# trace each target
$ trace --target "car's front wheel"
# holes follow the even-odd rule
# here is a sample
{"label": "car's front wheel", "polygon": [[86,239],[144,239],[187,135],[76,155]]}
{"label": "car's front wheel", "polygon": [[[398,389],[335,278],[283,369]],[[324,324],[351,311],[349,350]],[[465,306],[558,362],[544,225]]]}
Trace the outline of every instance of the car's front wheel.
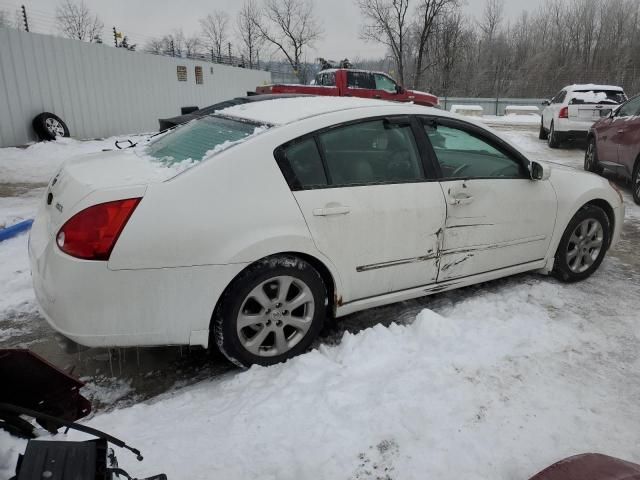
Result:
{"label": "car's front wheel", "polygon": [[326,312],[327,297],[326,288],[321,276],[308,262],[296,257],[284,255],[267,258],[252,265],[235,279],[225,293],[213,316],[212,323],[213,340],[228,359],[239,366],[246,367],[256,364],[267,366],[282,362],[307,350],[322,328]]}
{"label": "car's front wheel", "polygon": [[561,240],[556,253],[554,268],[554,274],[564,282],[574,282],[586,279],[596,271],[602,262],[610,243],[611,228],[609,220],[606,214],[601,208],[594,205],[588,205],[579,210],[569,223]]}
{"label": "car's front wheel", "polygon": [[598,160],[597,147],[595,138],[591,137],[589,140],[586,152],[585,151],[584,168],[585,170],[600,175],[603,173],[603,169],[600,165]]}

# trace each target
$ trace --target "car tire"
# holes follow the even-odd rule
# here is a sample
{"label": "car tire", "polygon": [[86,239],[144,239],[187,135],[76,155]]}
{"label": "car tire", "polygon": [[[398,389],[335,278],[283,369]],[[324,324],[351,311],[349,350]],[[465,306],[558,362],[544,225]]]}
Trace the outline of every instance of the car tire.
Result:
{"label": "car tire", "polygon": [[33,128],[39,139],[43,141],[47,141],[54,140],[58,137],[69,137],[70,133],[68,127],[62,119],[54,114],[47,112],[43,112],[35,117],[32,122]]}
{"label": "car tire", "polygon": [[554,123],[552,121],[550,128],[547,139],[549,147],[554,149],[559,148],[560,144],[559,134],[555,131]]}
{"label": "car tire", "polygon": [[588,142],[587,149],[585,153],[584,167],[585,171],[588,171],[600,175],[603,173],[604,169],[600,165],[598,159],[597,146],[596,142],[595,137],[590,137]]}
{"label": "car tire", "polygon": [[632,191],[634,202],[640,206],[640,156],[636,161],[632,177]]}
{"label": "car tire", "polygon": [[255,364],[267,366],[283,362],[306,351],[322,330],[327,306],[327,290],[321,275],[306,261],[290,255],[268,257],[250,266],[237,277],[225,291],[213,315],[210,341],[214,342],[227,359],[240,367],[247,368]]}
{"label": "car tire", "polygon": [[548,133],[544,127],[544,124],[542,120],[541,122],[539,134],[539,139],[542,140],[547,140],[548,138]]}
{"label": "car tire", "polygon": [[587,205],[578,211],[569,223],[561,240],[556,253],[553,274],[562,281],[569,283],[584,280],[593,274],[598,268],[602,262],[610,244],[611,232],[611,227],[609,219],[606,214],[601,208],[594,205]]}

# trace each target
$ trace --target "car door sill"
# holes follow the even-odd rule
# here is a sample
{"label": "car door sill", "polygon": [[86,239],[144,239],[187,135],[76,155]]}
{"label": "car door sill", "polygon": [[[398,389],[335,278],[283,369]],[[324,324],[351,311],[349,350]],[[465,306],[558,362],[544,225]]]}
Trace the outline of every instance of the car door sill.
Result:
{"label": "car door sill", "polygon": [[542,269],[546,263],[545,259],[534,261],[499,269],[471,276],[452,279],[409,289],[357,300],[337,306],[336,311],[336,316],[341,317],[353,313],[367,309],[385,305],[409,300],[475,284],[484,282],[529,271]]}

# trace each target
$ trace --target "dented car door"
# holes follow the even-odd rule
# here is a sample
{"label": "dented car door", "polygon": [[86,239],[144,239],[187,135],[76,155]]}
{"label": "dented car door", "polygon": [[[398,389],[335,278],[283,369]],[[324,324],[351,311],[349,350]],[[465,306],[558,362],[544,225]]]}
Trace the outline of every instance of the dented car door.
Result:
{"label": "dented car door", "polygon": [[548,180],[534,181],[530,179],[525,159],[498,138],[489,137],[476,127],[461,121],[445,119],[426,119],[424,126],[440,171],[441,184],[447,205],[447,216],[442,243],[438,282],[443,282],[543,260],[548,251],[556,220],[557,202],[554,189]]}

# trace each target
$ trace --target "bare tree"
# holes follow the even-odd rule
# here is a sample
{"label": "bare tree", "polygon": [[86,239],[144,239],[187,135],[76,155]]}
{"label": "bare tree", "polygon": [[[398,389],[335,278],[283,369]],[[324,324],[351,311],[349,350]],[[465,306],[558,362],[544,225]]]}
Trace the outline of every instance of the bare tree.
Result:
{"label": "bare tree", "polygon": [[407,52],[407,43],[409,32],[409,26],[407,15],[410,0],[355,0],[365,20],[361,34],[363,39],[380,43],[388,47],[396,64],[398,81],[403,85],[405,81],[405,59]]}
{"label": "bare tree", "polygon": [[321,37],[322,29],[315,16],[311,0],[265,0],[263,12],[257,20],[255,24],[262,38],[276,47],[286,58],[298,79],[302,79],[306,73],[301,71],[304,49],[313,45],[315,41]]}
{"label": "bare tree", "polygon": [[264,43],[264,39],[258,26],[260,19],[260,11],[255,0],[246,0],[237,16],[237,33],[241,40],[241,53],[248,61],[249,68],[252,68],[259,56],[259,50]]}
{"label": "bare tree", "polygon": [[56,21],[59,31],[69,38],[90,42],[96,42],[101,37],[104,27],[103,22],[99,19],[97,15],[93,15],[83,2],[77,3],[71,0],[65,0],[56,8]]}
{"label": "bare tree", "polygon": [[417,10],[416,21],[415,27],[417,32],[417,47],[414,76],[413,77],[413,87],[416,88],[422,75],[427,67],[423,67],[423,63],[425,56],[425,49],[436,28],[437,20],[460,5],[458,0],[420,0]]}
{"label": "bare tree", "polygon": [[165,53],[165,45],[162,39],[152,39],[148,41],[144,48],[145,52],[154,54],[159,55]]}
{"label": "bare tree", "polygon": [[481,21],[479,25],[485,36],[489,41],[493,40],[496,33],[503,21],[504,17],[504,8],[505,0],[485,0],[485,7]]}
{"label": "bare tree", "polygon": [[229,19],[227,12],[216,10],[204,18],[200,20],[202,35],[207,46],[210,49],[216,54],[219,59],[222,55],[222,52],[227,41],[227,34]]}
{"label": "bare tree", "polygon": [[201,53],[202,42],[199,36],[192,36],[184,39],[184,49],[185,55],[189,58],[194,57]]}

